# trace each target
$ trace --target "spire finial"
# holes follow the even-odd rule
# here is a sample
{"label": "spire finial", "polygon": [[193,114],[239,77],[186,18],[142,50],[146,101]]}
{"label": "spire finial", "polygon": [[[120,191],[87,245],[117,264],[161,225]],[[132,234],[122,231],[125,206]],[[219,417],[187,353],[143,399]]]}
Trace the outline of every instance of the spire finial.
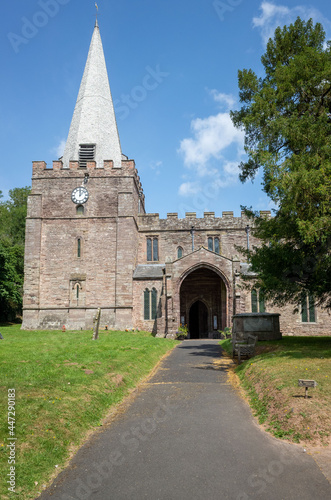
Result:
{"label": "spire finial", "polygon": [[98,7],[97,3],[95,3],[96,11],[96,18],[95,27],[98,27]]}

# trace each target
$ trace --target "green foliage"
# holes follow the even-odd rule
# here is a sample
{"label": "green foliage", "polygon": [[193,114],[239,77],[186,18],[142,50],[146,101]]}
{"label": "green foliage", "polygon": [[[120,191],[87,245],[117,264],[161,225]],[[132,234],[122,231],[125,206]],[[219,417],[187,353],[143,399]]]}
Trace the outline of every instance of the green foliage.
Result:
{"label": "green foliage", "polygon": [[[24,269],[24,251],[25,229],[25,221],[27,209],[27,198],[30,192],[30,188],[26,187],[22,188],[16,188],[9,191],[9,201],[0,201],[0,320],[10,320],[15,319],[15,315],[21,313]],[[2,198],[2,194],[0,190],[0,198]]]}
{"label": "green foliage", "polygon": [[240,100],[243,104],[242,109],[231,113],[234,125],[245,130],[245,149],[248,161],[241,163],[241,180],[254,179],[259,169],[263,168],[263,188],[277,207],[273,219],[267,219],[246,208],[246,212],[254,223],[254,233],[262,242],[262,246],[246,253],[253,270],[258,274],[256,286],[265,290],[265,297],[279,305],[289,303],[298,304],[307,293],[314,295],[316,302],[326,307],[331,308],[331,292],[330,288],[331,260],[330,250],[331,238],[331,60],[331,44],[324,45],[325,34],[320,24],[313,25],[312,19],[306,22],[298,18],[294,24],[276,29],[274,38],[269,40],[266,51],[262,58],[265,74],[264,78],[259,78],[251,69],[239,71]]}
{"label": "green foliage", "polygon": [[219,335],[220,333],[220,338],[223,339],[227,339],[231,338],[232,334],[231,328],[229,327],[225,327],[224,330],[218,330]]}
{"label": "green foliage", "polygon": [[177,332],[176,333],[176,339],[183,339],[187,338],[189,332],[188,329],[187,325],[181,324],[180,325]]}

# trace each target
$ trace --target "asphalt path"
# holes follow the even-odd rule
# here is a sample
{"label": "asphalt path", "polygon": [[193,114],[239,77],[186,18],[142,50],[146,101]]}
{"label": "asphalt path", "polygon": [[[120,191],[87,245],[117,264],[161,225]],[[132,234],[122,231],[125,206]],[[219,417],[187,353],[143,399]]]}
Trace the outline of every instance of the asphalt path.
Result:
{"label": "asphalt path", "polygon": [[158,369],[148,381],[141,386],[127,408],[100,432],[96,433],[78,452],[68,466],[42,494],[39,500],[162,500],[223,499],[246,500],[250,499],[281,500],[331,500],[331,486],[314,461],[301,447],[277,440],[261,430],[252,417],[250,409],[227,381],[226,363],[222,364],[221,350],[216,341],[200,340],[186,340],[176,347],[161,363]]}

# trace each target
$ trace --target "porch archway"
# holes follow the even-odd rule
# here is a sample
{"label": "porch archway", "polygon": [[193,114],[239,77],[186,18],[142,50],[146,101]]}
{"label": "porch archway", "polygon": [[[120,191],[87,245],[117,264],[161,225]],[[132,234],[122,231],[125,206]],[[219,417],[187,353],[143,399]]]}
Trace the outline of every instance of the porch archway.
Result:
{"label": "porch archway", "polygon": [[218,335],[218,330],[223,330],[227,324],[227,288],[225,283],[221,276],[213,270],[205,266],[200,266],[187,274],[180,287],[180,312],[181,322],[187,324],[190,334],[190,338],[212,338]]}

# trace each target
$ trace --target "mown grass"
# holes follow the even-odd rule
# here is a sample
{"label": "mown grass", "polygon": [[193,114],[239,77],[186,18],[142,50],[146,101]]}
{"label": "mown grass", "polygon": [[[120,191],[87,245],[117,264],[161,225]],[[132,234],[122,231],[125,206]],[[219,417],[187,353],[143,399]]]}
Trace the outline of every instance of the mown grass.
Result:
{"label": "mown grass", "polygon": [[[244,362],[235,370],[247,395],[254,413],[260,422],[270,432],[277,437],[295,442],[309,443],[317,445],[330,445],[331,424],[331,337],[284,337],[281,341],[259,342],[256,356]],[[298,387],[298,379],[317,380],[317,387],[308,391],[309,399],[304,399],[305,391],[303,387]],[[227,352],[232,353],[230,340],[221,341],[222,346]]]}
{"label": "mown grass", "polygon": [[101,331],[99,340],[92,342],[92,332],[21,331],[20,326],[0,327],[4,340],[0,340],[1,389],[0,394],[1,413],[0,428],[0,461],[1,479],[0,488],[1,498],[9,498],[6,477],[9,471],[7,446],[9,434],[7,420],[7,397],[9,388],[14,388],[16,393],[16,423],[15,436],[17,440],[16,473],[16,498],[22,499],[35,498],[51,475],[64,464],[73,449],[81,443],[88,430],[99,425],[111,407],[120,402],[138,382],[146,376],[164,354],[175,346],[176,342],[165,339],[158,339],[145,332],[125,332]]}

